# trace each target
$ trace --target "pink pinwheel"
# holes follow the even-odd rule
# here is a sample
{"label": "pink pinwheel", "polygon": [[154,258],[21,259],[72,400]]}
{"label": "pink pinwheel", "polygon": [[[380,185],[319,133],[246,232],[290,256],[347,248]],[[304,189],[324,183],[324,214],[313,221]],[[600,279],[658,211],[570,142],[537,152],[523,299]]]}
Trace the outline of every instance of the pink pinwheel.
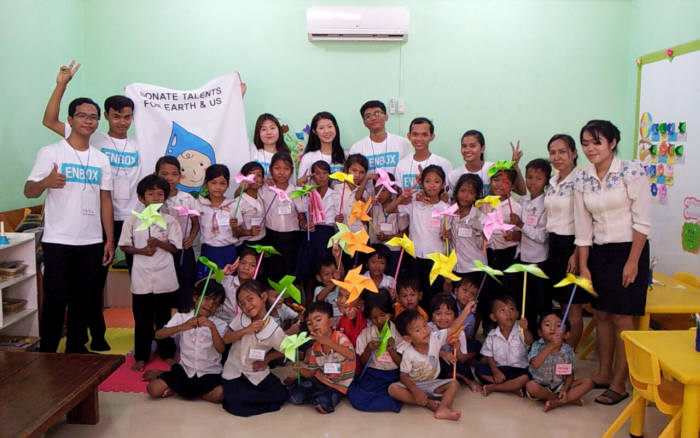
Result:
{"label": "pink pinwheel", "polygon": [[[187,233],[190,220],[189,219],[190,216],[197,216],[197,217],[201,216],[200,212],[196,210],[190,209],[186,206],[182,205],[173,207],[173,210],[177,212],[178,216],[188,216],[186,223],[185,228],[183,235],[186,239],[188,235]],[[183,266],[185,249],[183,245],[183,249],[181,250],[180,265]]]}
{"label": "pink pinwheel", "polygon": [[246,182],[250,184],[254,184],[255,182],[255,175],[251,173],[246,176],[242,174],[238,174],[234,177],[237,184],[241,184],[242,182]]}
{"label": "pink pinwheel", "polygon": [[381,193],[381,190],[385,188],[391,193],[396,194],[397,192],[392,186],[396,184],[395,182],[390,180],[389,174],[385,171],[381,169],[377,169],[377,173],[380,175],[375,184],[375,188],[376,187],[382,186],[377,194]]}
{"label": "pink pinwheel", "polygon": [[514,225],[504,223],[500,213],[497,209],[497,211],[492,212],[485,215],[482,221],[483,227],[483,232],[486,240],[490,240],[491,237],[494,231],[507,231],[515,227]]}
{"label": "pink pinwheel", "polygon": [[277,188],[278,187],[272,186],[268,186],[268,188],[272,191],[279,197],[280,201],[290,201],[290,200],[289,196],[285,190]]}
{"label": "pink pinwheel", "polygon": [[441,209],[435,208],[437,209],[433,209],[432,213],[432,217],[436,217],[443,216],[446,218],[448,216],[456,216],[456,212],[458,209],[458,205],[459,204],[455,203],[453,205],[445,207]]}

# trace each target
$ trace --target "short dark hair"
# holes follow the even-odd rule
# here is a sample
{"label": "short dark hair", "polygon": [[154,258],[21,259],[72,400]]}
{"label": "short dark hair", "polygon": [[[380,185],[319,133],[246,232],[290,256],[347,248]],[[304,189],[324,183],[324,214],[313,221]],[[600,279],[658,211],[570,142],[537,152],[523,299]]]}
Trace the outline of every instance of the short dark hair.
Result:
{"label": "short dark hair", "polygon": [[101,113],[99,105],[93,100],[89,98],[85,97],[79,97],[70,102],[68,109],[68,114],[71,118],[74,116],[77,106],[84,104],[90,104],[94,106],[97,110],[97,115],[99,119]]}
{"label": "short dark hair", "polygon": [[530,161],[526,166],[526,171],[529,169],[539,170],[543,172],[546,177],[548,182],[551,175],[551,164],[546,160],[541,158],[537,158]]}
{"label": "short dark hair", "polygon": [[244,164],[241,169],[241,174],[246,175],[250,174],[253,170],[260,170],[264,176],[265,172],[263,166],[259,163],[255,161],[251,161]]}
{"label": "short dark hair", "polygon": [[[540,329],[545,318],[550,315],[554,315],[561,320],[563,318],[562,313],[558,310],[548,310],[539,314],[537,324],[537,328]],[[568,318],[564,322],[565,332],[569,332],[571,330],[571,326]]]}
{"label": "short dark hair", "polygon": [[137,185],[137,195],[142,198],[145,197],[145,191],[153,189],[162,189],[164,193],[165,198],[167,199],[169,195],[170,186],[168,182],[163,178],[154,174],[150,174],[141,179]]}
{"label": "short dark hair", "polygon": [[453,312],[455,317],[459,316],[459,311],[456,300],[452,296],[451,294],[445,293],[441,293],[436,295],[431,299],[430,304],[430,309],[431,315],[439,309],[443,305],[447,306],[447,308]]}
{"label": "short dark hair", "polygon": [[133,110],[134,108],[134,103],[132,99],[123,95],[114,95],[107,98],[104,103],[104,110],[107,114],[111,108],[119,113],[123,108],[127,107]]}
{"label": "short dark hair", "polygon": [[308,307],[306,313],[307,317],[312,313],[316,312],[326,314],[329,318],[333,318],[333,309],[331,304],[325,301],[313,301]]}
{"label": "short dark hair", "polygon": [[489,307],[489,308],[492,313],[496,302],[498,301],[502,302],[506,304],[512,304],[516,306],[517,306],[517,304],[512,296],[509,295],[504,293],[502,293],[497,295],[492,298]]}
{"label": "short dark hair", "polygon": [[322,259],[319,266],[319,272],[321,267],[326,267],[331,266],[335,267],[336,266],[336,262],[334,258],[331,256],[329,256]]}
{"label": "short dark hair", "polygon": [[178,170],[178,172],[181,172],[181,165],[179,161],[176,157],[167,155],[159,158],[156,163],[155,168],[155,172],[158,173],[162,165],[166,164],[175,166]]}
{"label": "short dark hair", "polygon": [[[224,300],[225,296],[225,290],[222,285],[215,281],[210,281],[207,287],[206,291],[205,296],[213,298],[218,298],[220,303]],[[203,278],[195,284],[193,292],[193,297],[197,297],[201,296],[205,286],[206,282]]]}
{"label": "short dark hair", "polygon": [[257,261],[258,255],[258,254],[256,250],[246,245],[243,245],[239,248],[237,256],[238,256],[240,260],[249,255],[252,255]]}
{"label": "short dark hair", "polygon": [[329,164],[325,161],[323,160],[319,160],[315,162],[314,162],[311,167],[311,171],[314,172],[316,168],[318,168],[329,173],[331,172],[331,168]]}
{"label": "short dark hair", "polygon": [[390,250],[384,244],[380,243],[375,243],[370,245],[375,251],[368,253],[364,255],[364,264],[366,269],[368,269],[367,263],[368,263],[370,258],[375,255],[385,259],[386,262],[388,263],[390,256]]}
{"label": "short dark hair", "polygon": [[[454,290],[455,290],[463,284],[467,283],[473,286],[478,287],[479,287],[479,283],[471,276],[470,275],[466,275],[462,277],[461,278],[461,279],[456,282],[453,283]],[[484,273],[483,275],[488,275]]]}
{"label": "short dark hair", "polygon": [[433,134],[434,132],[434,126],[433,122],[429,119],[425,117],[418,117],[413,119],[410,123],[409,127],[409,131],[410,133],[413,126],[413,125],[420,124],[428,124],[430,128],[430,133]]}
{"label": "short dark hair", "polygon": [[278,151],[272,156],[270,164],[270,169],[272,168],[274,164],[278,161],[283,161],[287,163],[290,167],[293,173],[294,171],[294,163],[292,158],[290,154],[286,152],[280,152]]}
{"label": "short dark hair", "polygon": [[263,283],[254,279],[246,281],[240,285],[236,292],[236,298],[241,291],[249,291],[254,293],[260,297],[266,289]]}
{"label": "short dark hair", "polygon": [[390,314],[393,318],[394,310],[391,297],[387,289],[382,288],[376,293],[369,293],[365,296],[363,314],[368,321],[370,318],[371,310],[374,308],[379,308],[383,313]]}
{"label": "short dark hair", "polygon": [[509,169],[505,170],[502,170],[497,172],[490,178],[492,179],[496,178],[496,177],[501,175],[502,171],[506,176],[510,182],[510,183],[511,188],[515,183],[516,177],[517,179],[517,174],[515,170],[513,169]]}
{"label": "short dark hair", "polygon": [[475,174],[471,174],[467,173],[460,176],[458,180],[452,193],[453,200],[456,202],[457,194],[463,185],[468,185],[472,187],[475,191],[477,198],[481,198],[482,193],[483,189],[483,182],[479,176]]}
{"label": "short dark hair", "polygon": [[[347,173],[351,165],[356,163],[361,165],[367,171],[369,167],[369,161],[364,155],[360,154],[351,154],[346,159],[344,164],[344,168]],[[358,183],[360,182],[355,182]]]}
{"label": "short dark hair", "polygon": [[[547,144],[548,152],[551,145],[554,141],[561,140],[566,144],[570,151],[576,153],[576,145],[574,139],[570,135],[566,134],[556,134],[551,137]],[[577,164],[577,160],[578,156],[573,158],[574,166],[578,165]]]}
{"label": "short dark hair", "polygon": [[[580,140],[583,141],[583,135],[586,131],[592,136],[597,144],[600,140],[601,135],[610,143],[614,140],[616,141],[616,146],[620,144],[620,131],[616,126],[609,121],[603,120],[591,120],[580,130]],[[618,148],[612,149],[616,155]]]}
{"label": "short dark hair", "polygon": [[360,114],[363,118],[366,110],[372,108],[379,108],[383,111],[382,112],[386,113],[386,107],[384,103],[378,100],[371,100],[366,102],[361,106],[360,110]]}
{"label": "short dark hair", "polygon": [[443,183],[447,182],[446,181],[446,175],[444,169],[440,166],[432,164],[423,169],[423,170],[420,177],[422,182],[428,174],[433,173],[437,175],[442,179]]}
{"label": "short dark hair", "polygon": [[396,289],[397,293],[404,289],[410,288],[416,291],[421,292],[421,283],[419,279],[414,275],[400,275],[397,280]]}
{"label": "short dark hair", "polygon": [[419,319],[423,318],[416,309],[406,309],[397,316],[395,320],[395,324],[398,331],[402,336],[407,336],[408,325]]}
{"label": "short dark hair", "polygon": [[205,175],[204,182],[205,184],[210,181],[221,176],[225,178],[226,182],[229,183],[230,181],[230,172],[227,166],[222,164],[212,164],[205,170]]}

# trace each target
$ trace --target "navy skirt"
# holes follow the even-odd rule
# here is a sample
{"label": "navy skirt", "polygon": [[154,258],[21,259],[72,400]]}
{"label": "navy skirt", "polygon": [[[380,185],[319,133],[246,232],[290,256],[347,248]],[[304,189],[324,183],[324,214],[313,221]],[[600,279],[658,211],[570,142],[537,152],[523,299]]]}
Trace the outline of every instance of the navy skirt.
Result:
{"label": "navy skirt", "polygon": [[[549,277],[550,297],[564,306],[568,303],[573,289],[573,285],[557,288],[552,286],[565,277],[567,273],[568,261],[575,249],[574,241],[576,236],[570,235],[560,235],[553,233],[549,233],[549,256],[546,263],[546,272]],[[577,291],[572,302],[578,304],[582,304],[591,302],[591,295]]]}
{"label": "navy skirt", "polygon": [[335,232],[335,227],[327,225],[316,225],[314,232],[310,232],[310,240],[307,240],[307,235],[306,231],[301,232],[302,238],[298,253],[296,268],[294,274],[298,279],[305,280],[313,279],[319,272],[321,263],[324,259],[332,257],[332,249],[327,247],[328,241]]}
{"label": "navy skirt", "polygon": [[[208,258],[209,260],[213,262],[222,270],[225,265],[234,263],[237,257],[237,253],[236,246],[233,244],[221,247],[217,247],[206,244],[201,244],[201,255]],[[204,277],[208,274],[209,269],[197,260],[197,278],[200,279]]]}
{"label": "navy skirt", "polygon": [[397,412],[401,411],[401,403],[397,400],[393,399],[388,393],[388,389],[389,385],[399,380],[399,370],[380,370],[368,367],[365,371],[361,378],[355,378],[350,385],[347,393],[348,399],[354,408],[361,411],[374,412],[390,411]]}
{"label": "navy skirt", "polygon": [[[649,281],[649,243],[646,241],[637,264],[637,275],[633,283],[626,288],[622,286],[622,271],[629,255],[632,242],[612,243],[601,245],[592,245],[588,259],[588,267],[591,274],[593,286],[600,297],[593,300],[593,307],[598,310],[621,315],[644,315]],[[576,294],[585,293],[577,290]]]}

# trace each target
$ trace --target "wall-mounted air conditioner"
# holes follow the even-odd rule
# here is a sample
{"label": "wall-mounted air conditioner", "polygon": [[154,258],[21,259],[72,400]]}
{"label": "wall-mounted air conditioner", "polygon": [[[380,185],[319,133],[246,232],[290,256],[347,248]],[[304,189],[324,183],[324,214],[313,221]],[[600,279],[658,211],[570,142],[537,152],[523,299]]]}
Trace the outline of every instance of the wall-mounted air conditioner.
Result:
{"label": "wall-mounted air conditioner", "polygon": [[307,31],[309,40],[359,40],[382,41],[404,41],[408,38],[410,14],[408,8],[398,7],[360,7],[356,8],[342,7],[309,7],[307,11]]}

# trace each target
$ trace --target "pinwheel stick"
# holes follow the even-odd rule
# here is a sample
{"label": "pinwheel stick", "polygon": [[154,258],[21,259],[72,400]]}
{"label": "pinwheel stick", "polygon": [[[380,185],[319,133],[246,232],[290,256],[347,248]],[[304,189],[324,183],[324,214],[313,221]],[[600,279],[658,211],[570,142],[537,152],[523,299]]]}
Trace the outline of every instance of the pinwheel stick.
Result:
{"label": "pinwheel stick", "polygon": [[[298,363],[299,361],[299,355],[298,346],[295,352],[295,362]],[[300,371],[297,371],[297,384],[300,385],[300,380],[301,374],[300,376]]]}
{"label": "pinwheel stick", "polygon": [[307,195],[306,198],[307,203],[306,201],[307,206],[305,214],[306,218],[307,242],[310,241],[310,229],[311,225],[310,220],[310,213],[309,211],[311,207],[310,206],[310,195]]}
{"label": "pinwheel stick", "polygon": [[509,210],[510,210],[510,214],[513,214],[510,196],[510,184],[508,180],[504,170],[500,170],[503,179],[503,183],[505,186],[505,195],[508,202]]}
{"label": "pinwheel stick", "polygon": [[265,253],[264,251],[261,251],[257,262],[255,271],[253,277],[254,281],[256,279]]}
{"label": "pinwheel stick", "polygon": [[246,186],[245,182],[242,182],[241,187],[241,189],[237,203],[233,213],[233,214],[234,219],[237,215],[243,194],[245,192]]}
{"label": "pinwheel stick", "polygon": [[476,301],[478,302],[478,299],[481,292],[483,288],[487,275],[485,272],[482,279],[482,281],[478,290],[475,300]]}
{"label": "pinwheel stick", "polygon": [[261,224],[263,224],[264,226],[265,219],[270,209],[274,203],[275,199],[277,198],[277,194],[275,194],[272,200],[268,206],[261,220]]}
{"label": "pinwheel stick", "polygon": [[525,318],[526,296],[527,286],[527,272],[523,272],[523,287],[522,308],[522,318]]}
{"label": "pinwheel stick", "polygon": [[392,285],[392,289],[396,289],[397,278],[399,274],[401,263],[405,250],[402,246],[399,257]]}
{"label": "pinwheel stick", "polygon": [[282,299],[287,288],[285,287],[280,293],[265,315],[262,320],[264,321],[268,318],[271,313],[275,308],[279,301]]}
{"label": "pinwheel stick", "polygon": [[195,317],[197,317],[207,289],[210,280],[211,278],[212,270],[210,267],[209,271],[205,284],[199,299],[198,302],[195,312]]}
{"label": "pinwheel stick", "polygon": [[577,286],[577,284],[574,284],[569,301],[562,319],[559,329],[560,333],[563,330],[565,323],[573,301]]}
{"label": "pinwheel stick", "polygon": [[[449,255],[449,241],[447,237],[446,236],[444,240],[445,242],[445,255]],[[448,228],[448,217],[446,216],[444,216],[444,229],[445,233],[447,232]]]}
{"label": "pinwheel stick", "polygon": [[[188,214],[188,216],[186,218],[186,223],[185,230],[183,234],[183,236],[186,240],[187,235],[188,227],[190,219]],[[183,266],[184,256],[185,249],[183,243],[183,247],[181,251],[180,264],[180,266]]]}
{"label": "pinwheel stick", "polygon": [[342,182],[343,186],[341,192],[341,196],[338,214],[342,214],[343,208],[344,194],[346,186],[346,182]]}
{"label": "pinwheel stick", "polygon": [[456,380],[457,362],[457,346],[456,342],[453,346],[453,353],[455,360],[455,361],[453,364],[453,380]]}

